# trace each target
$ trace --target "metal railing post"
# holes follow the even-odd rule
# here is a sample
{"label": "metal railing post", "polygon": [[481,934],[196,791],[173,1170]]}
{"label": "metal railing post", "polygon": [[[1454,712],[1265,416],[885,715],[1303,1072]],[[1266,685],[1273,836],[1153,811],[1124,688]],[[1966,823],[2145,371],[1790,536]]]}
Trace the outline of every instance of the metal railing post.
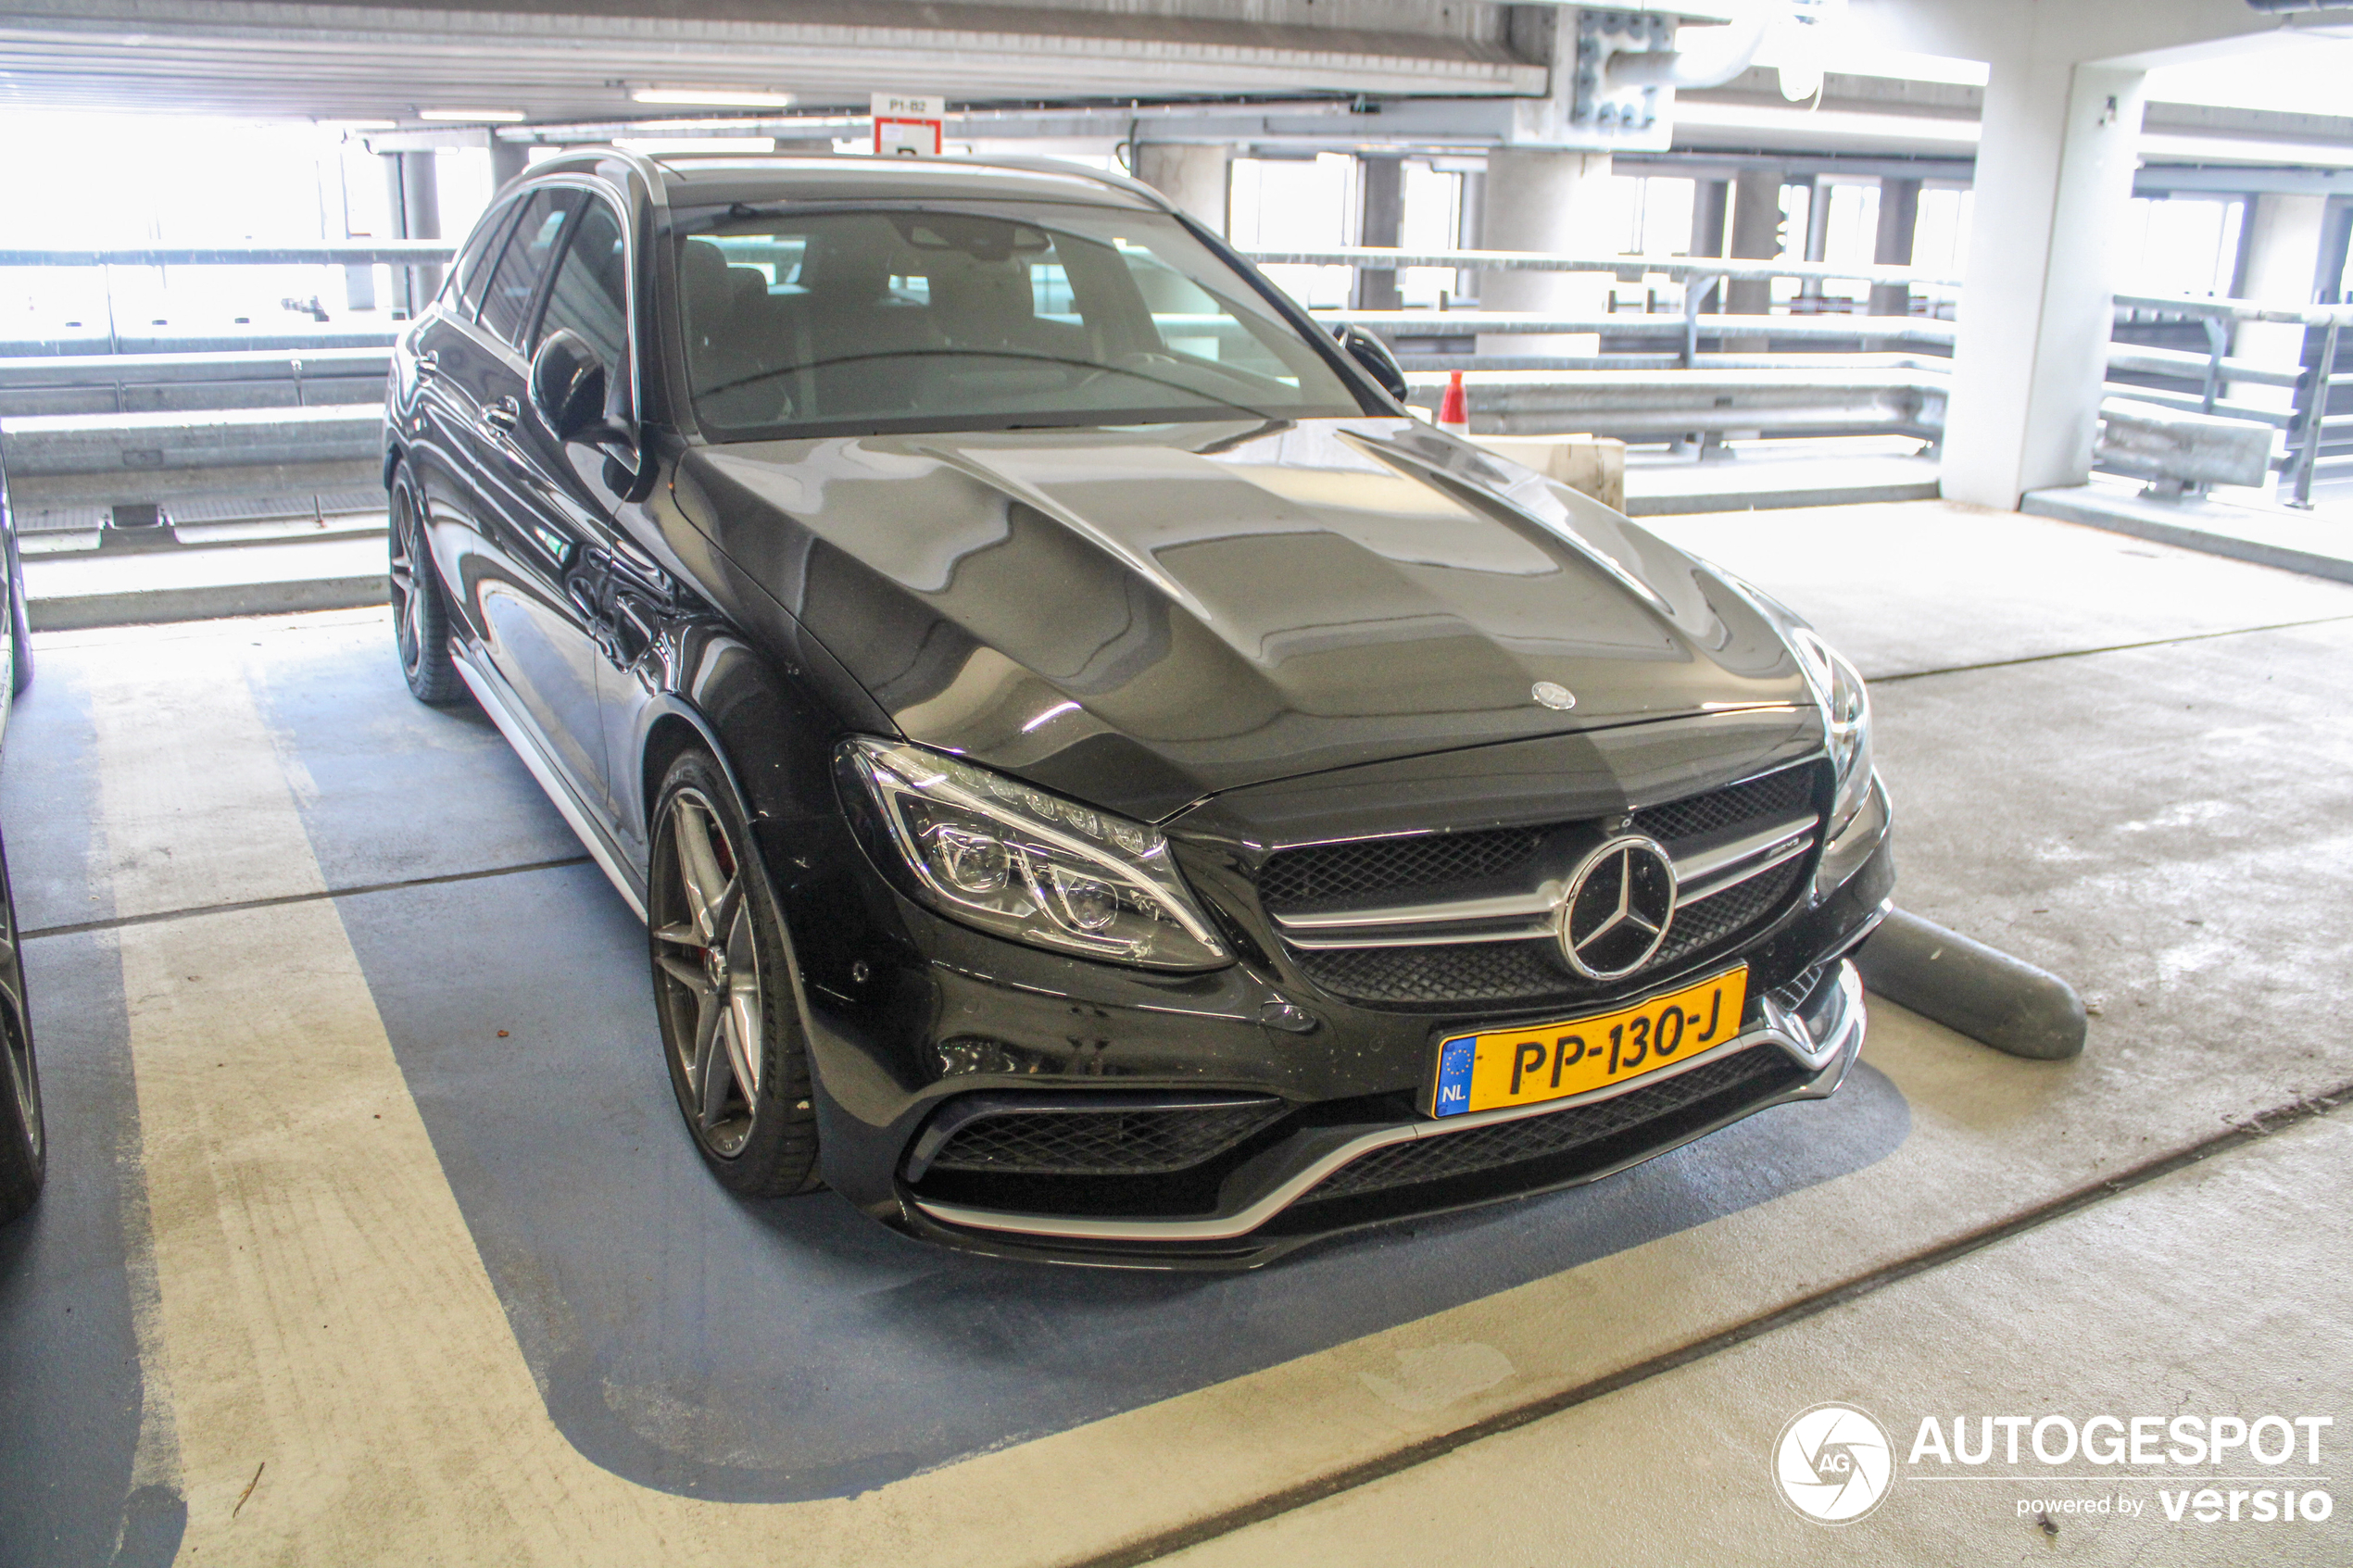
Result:
{"label": "metal railing post", "polygon": [[2202,320],[2209,349],[2208,362],[2204,380],[2201,413],[2213,414],[2220,389],[2223,359],[2229,340],[2229,332],[2222,319],[2208,314]]}
{"label": "metal railing post", "polygon": [[2325,328],[2304,412],[2304,430],[2295,463],[2293,495],[2287,504],[2299,509],[2311,509],[2310,491],[2313,472],[2323,437],[2341,320],[2333,316]]}
{"label": "metal railing post", "polygon": [[1697,274],[1685,279],[1684,304],[1684,329],[1681,362],[1684,369],[1693,369],[1696,365],[1699,307],[1707,290]]}

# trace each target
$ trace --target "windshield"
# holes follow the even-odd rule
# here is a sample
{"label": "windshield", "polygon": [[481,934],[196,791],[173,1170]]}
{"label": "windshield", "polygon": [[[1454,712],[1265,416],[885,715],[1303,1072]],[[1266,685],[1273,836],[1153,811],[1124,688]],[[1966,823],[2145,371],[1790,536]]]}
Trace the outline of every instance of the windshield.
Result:
{"label": "windshield", "polygon": [[908,431],[1354,416],[1365,411],[1337,371],[1249,282],[1165,215],[1076,206],[833,211],[719,219],[677,242],[689,385],[698,420],[713,440]]}

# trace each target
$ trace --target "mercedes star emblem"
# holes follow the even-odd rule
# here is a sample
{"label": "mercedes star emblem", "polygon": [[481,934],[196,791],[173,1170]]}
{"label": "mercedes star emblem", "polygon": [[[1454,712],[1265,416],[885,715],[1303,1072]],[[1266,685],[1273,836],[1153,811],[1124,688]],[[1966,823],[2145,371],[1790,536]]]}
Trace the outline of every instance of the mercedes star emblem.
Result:
{"label": "mercedes star emblem", "polygon": [[1676,909],[1677,882],[1673,863],[1657,842],[1638,834],[1612,838],[1589,853],[1570,878],[1556,917],[1556,934],[1564,957],[1575,972],[1604,983],[1629,975],[1648,962],[1663,944]]}
{"label": "mercedes star emblem", "polygon": [[1531,696],[1536,702],[1550,709],[1565,710],[1574,708],[1577,700],[1573,693],[1564,686],[1553,682],[1537,682],[1531,688]]}

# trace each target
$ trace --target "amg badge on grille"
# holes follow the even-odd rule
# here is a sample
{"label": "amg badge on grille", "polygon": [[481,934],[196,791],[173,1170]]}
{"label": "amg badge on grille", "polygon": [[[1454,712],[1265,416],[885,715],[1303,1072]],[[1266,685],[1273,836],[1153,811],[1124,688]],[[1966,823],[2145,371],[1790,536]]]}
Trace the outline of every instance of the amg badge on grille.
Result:
{"label": "amg badge on grille", "polygon": [[1574,709],[1577,700],[1573,693],[1558,684],[1547,681],[1536,683],[1531,689],[1531,696],[1536,702],[1548,708],[1564,710]]}

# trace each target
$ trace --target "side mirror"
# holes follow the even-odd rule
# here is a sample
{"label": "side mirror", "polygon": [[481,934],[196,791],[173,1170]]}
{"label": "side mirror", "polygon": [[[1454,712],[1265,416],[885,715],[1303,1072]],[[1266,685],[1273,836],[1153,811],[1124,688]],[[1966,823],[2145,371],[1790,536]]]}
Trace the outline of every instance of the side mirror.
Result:
{"label": "side mirror", "polygon": [[587,343],[574,332],[560,329],[547,335],[534,358],[530,370],[530,393],[535,408],[550,432],[563,444],[584,439],[593,441],[606,420],[607,379],[603,364]]}
{"label": "side mirror", "polygon": [[559,329],[545,337],[530,366],[530,395],[536,413],[560,443],[587,445],[606,453],[603,477],[606,486],[626,500],[643,499],[651,468],[640,451],[636,433],[607,411],[608,382],[604,365],[585,340],[570,330]]}
{"label": "side mirror", "polygon": [[1334,329],[1335,338],[1346,351],[1389,394],[1402,403],[1407,398],[1409,389],[1403,370],[1386,344],[1368,330],[1353,324],[1343,324]]}

